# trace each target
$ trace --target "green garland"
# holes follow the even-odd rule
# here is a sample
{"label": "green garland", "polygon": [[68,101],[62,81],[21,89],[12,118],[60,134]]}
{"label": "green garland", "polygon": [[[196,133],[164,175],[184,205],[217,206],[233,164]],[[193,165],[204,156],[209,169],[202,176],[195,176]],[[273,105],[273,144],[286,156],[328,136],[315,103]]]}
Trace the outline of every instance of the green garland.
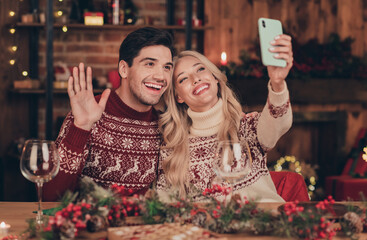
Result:
{"label": "green garland", "polygon": [[334,229],[332,225],[333,221],[326,217],[332,213],[334,201],[331,197],[322,201],[310,208],[306,208],[297,202],[290,202],[283,205],[281,211],[269,211],[258,208],[258,204],[253,200],[241,199],[239,195],[228,196],[226,201],[220,202],[213,198],[207,196],[207,193],[220,192],[226,194],[230,194],[227,188],[215,185],[210,189],[206,189],[202,194],[208,198],[205,203],[195,203],[190,199],[182,199],[172,196],[174,203],[165,203],[159,200],[157,192],[151,189],[145,196],[139,196],[125,197],[120,194],[126,194],[126,189],[115,185],[107,190],[100,187],[88,178],[82,178],[80,191],[73,194],[67,192],[53,216],[45,217],[45,224],[39,230],[33,221],[29,221],[29,227],[26,231],[30,239],[38,232],[42,239],[73,239],[82,231],[94,232],[103,231],[108,227],[129,225],[130,216],[137,216],[142,220],[141,224],[152,224],[168,222],[191,223],[218,233],[227,233],[248,232],[253,234],[278,236],[302,239],[332,239],[338,230],[351,239],[358,239],[358,234],[366,229],[366,213],[367,201],[363,200],[364,208],[349,207],[347,213],[339,219],[341,224],[341,229]]}

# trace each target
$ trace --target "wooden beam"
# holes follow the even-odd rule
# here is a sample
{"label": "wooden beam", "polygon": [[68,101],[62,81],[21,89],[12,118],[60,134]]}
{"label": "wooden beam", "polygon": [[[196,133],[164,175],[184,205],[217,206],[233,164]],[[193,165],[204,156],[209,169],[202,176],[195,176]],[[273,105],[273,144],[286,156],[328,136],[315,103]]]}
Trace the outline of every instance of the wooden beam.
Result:
{"label": "wooden beam", "polygon": [[46,13],[46,67],[47,71],[46,84],[46,123],[45,136],[48,141],[53,139],[52,129],[53,131],[53,81],[54,77],[53,62],[53,20],[54,22],[53,15],[53,0],[47,0]]}

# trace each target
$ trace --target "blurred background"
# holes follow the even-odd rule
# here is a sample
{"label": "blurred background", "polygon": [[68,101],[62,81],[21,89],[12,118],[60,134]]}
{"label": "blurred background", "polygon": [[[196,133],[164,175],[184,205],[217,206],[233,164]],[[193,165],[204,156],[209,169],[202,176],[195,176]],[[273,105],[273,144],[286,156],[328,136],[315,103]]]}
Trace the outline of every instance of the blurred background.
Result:
{"label": "blurred background", "polygon": [[[333,176],[358,179],[354,192],[367,191],[367,162],[363,159],[367,142],[365,131],[367,124],[367,0],[188,0],[184,1],[162,0],[17,0],[10,1],[0,0],[0,82],[0,197],[0,201],[36,201],[35,185],[27,181],[19,172],[19,157],[25,139],[34,138],[55,139],[64,119],[70,108],[65,84],[72,68],[82,61],[93,68],[93,82],[96,95],[107,87],[114,88],[118,87],[119,78],[116,72],[118,60],[118,50],[121,42],[129,32],[146,25],[168,30],[174,35],[176,52],[191,48],[203,53],[227,74],[229,82],[238,95],[245,112],[261,111],[267,99],[267,73],[260,60],[257,21],[260,17],[279,19],[282,23],[284,32],[292,36],[294,55],[294,65],[287,80],[294,116],[293,128],[279,140],[277,145],[268,155],[269,169],[297,171],[304,176],[312,199],[316,200],[330,194],[341,199],[346,197],[335,191],[341,186]],[[352,193],[354,199],[359,195]]]}

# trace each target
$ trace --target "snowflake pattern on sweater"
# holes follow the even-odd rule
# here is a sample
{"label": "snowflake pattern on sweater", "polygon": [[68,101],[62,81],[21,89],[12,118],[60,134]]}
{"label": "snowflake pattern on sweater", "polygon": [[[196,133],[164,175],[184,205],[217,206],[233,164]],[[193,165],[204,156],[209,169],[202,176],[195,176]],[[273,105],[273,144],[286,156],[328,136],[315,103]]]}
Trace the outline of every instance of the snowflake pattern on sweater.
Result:
{"label": "snowflake pattern on sweater", "polygon": [[[130,189],[135,189],[148,188],[151,183],[155,180],[158,151],[160,143],[160,137],[157,126],[157,122],[146,122],[128,119],[123,119],[104,113],[101,120],[97,122],[93,129],[85,150],[81,153],[70,150],[62,141],[62,137],[58,139],[61,158],[60,170],[70,174],[77,174],[83,164],[82,175],[90,177],[101,185],[105,187],[115,184],[123,185]],[[73,117],[69,114],[64,129],[73,122]]]}

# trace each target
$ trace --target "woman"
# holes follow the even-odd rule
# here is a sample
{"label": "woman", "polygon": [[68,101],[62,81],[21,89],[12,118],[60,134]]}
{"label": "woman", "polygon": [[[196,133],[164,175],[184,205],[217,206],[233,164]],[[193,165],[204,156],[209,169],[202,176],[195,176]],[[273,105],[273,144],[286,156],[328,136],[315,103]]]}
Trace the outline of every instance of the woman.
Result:
{"label": "woman", "polygon": [[[266,152],[273,147],[281,136],[292,126],[292,114],[289,99],[289,95],[285,79],[292,66],[293,58],[291,39],[288,35],[283,34],[275,38],[272,42],[273,47],[269,51],[276,53],[275,58],[284,59],[287,63],[286,68],[267,66],[270,80],[268,84],[269,93],[266,105],[261,113],[243,115],[241,106],[231,89],[227,85],[227,78],[219,69],[204,56],[194,51],[184,51],[176,58],[172,84],[165,94],[165,99],[167,106],[166,112],[161,115],[159,125],[162,132],[164,142],[161,147],[161,151],[157,191],[162,200],[169,201],[172,194],[177,191],[180,197],[189,197],[196,201],[204,200],[198,191],[202,192],[207,188],[211,188],[215,174],[213,170],[213,157],[218,141],[233,139],[245,138],[250,148],[253,161],[251,172],[244,179],[233,186],[233,193],[266,202],[271,201],[284,201],[277,193],[266,165]],[[221,200],[224,196],[216,192],[213,196]]]}

